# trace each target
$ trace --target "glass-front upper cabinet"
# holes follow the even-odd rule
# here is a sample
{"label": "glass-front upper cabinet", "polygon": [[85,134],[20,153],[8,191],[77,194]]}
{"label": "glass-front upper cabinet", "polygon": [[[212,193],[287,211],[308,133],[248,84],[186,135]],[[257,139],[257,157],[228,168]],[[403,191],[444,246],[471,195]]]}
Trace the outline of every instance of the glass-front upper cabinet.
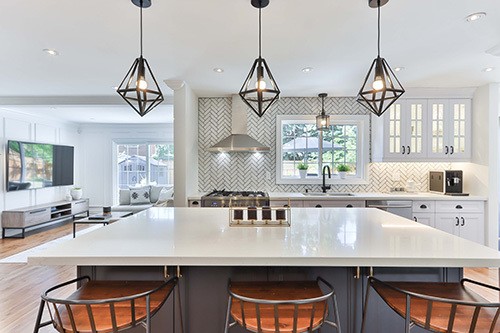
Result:
{"label": "glass-front upper cabinet", "polygon": [[470,158],[471,154],[471,101],[468,99],[454,99],[452,100],[429,100],[429,116],[430,142],[428,148],[428,157],[434,159],[448,159],[465,160]]}
{"label": "glass-front upper cabinet", "polygon": [[421,160],[426,155],[426,130],[427,124],[426,120],[427,106],[427,100],[408,99],[398,101],[391,106],[384,116],[384,126],[386,131],[384,149],[384,160],[389,161],[400,161]]}

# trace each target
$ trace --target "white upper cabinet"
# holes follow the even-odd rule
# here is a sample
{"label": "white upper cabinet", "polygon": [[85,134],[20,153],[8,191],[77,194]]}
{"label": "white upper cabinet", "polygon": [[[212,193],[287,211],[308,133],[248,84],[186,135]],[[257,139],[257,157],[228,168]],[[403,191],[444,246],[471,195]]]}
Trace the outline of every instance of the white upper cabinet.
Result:
{"label": "white upper cabinet", "polygon": [[428,148],[428,157],[433,160],[465,160],[470,159],[471,153],[471,102],[467,99],[453,100],[429,100],[429,114],[430,140]]}
{"label": "white upper cabinet", "polygon": [[445,161],[450,160],[465,161],[470,160],[471,152],[471,101],[467,99],[440,100],[432,99],[400,99],[389,108],[380,118],[372,115],[372,161],[398,162],[413,161]]}
{"label": "white upper cabinet", "polygon": [[426,118],[427,100],[403,100],[395,103],[386,111],[387,115],[384,116],[384,128],[386,129],[384,137],[384,156],[386,160],[397,161],[405,161],[420,160],[425,156],[426,138],[425,134],[426,128]]}

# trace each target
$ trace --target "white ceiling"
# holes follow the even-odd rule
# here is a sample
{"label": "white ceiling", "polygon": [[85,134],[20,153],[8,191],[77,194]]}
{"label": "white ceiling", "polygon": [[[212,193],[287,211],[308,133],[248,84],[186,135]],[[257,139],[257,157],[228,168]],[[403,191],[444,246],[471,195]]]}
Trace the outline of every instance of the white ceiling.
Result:
{"label": "white ceiling", "polygon": [[[47,96],[112,96],[116,94],[112,87],[118,85],[138,54],[138,39],[139,9],[128,0],[24,0],[20,1],[0,1],[0,74],[0,97]],[[355,96],[376,53],[376,10],[369,8],[366,0],[270,0],[270,5],[263,10],[263,56],[267,61],[284,96],[315,96],[320,92],[326,92],[333,96]],[[382,55],[392,67],[403,66],[407,69],[397,74],[404,87],[471,87],[500,81],[500,58],[484,53],[500,43],[500,0],[391,0],[382,10]],[[250,0],[153,0],[153,6],[144,11],[144,56],[149,62],[158,81],[169,79],[184,79],[199,96],[226,96],[238,92],[257,54],[257,10],[250,5]],[[467,15],[480,11],[488,12],[484,19],[471,23],[464,21]],[[59,50],[60,55],[55,58],[41,51],[46,48]],[[165,95],[172,95],[170,90],[162,81],[161,86]],[[305,67],[314,67],[314,72],[305,74],[300,70]],[[482,72],[484,67],[496,67],[495,72]],[[212,70],[216,67],[224,68],[224,73],[218,74]],[[96,110],[94,105],[95,117],[101,117],[103,113]],[[135,111],[125,108],[136,120]],[[142,121],[153,122],[147,119],[155,110]]]}

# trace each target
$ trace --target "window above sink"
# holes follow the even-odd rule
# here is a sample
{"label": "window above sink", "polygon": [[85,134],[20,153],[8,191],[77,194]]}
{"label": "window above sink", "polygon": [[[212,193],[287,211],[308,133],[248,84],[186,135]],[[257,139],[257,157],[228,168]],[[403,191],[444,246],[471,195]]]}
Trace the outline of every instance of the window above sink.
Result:
{"label": "window above sink", "polygon": [[[276,184],[322,184],[322,178],[321,169],[328,164],[332,171],[332,179],[326,178],[326,184],[368,184],[369,143],[369,116],[363,115],[349,115],[343,116],[331,115],[331,125],[329,130],[319,131],[316,128],[315,116],[309,116],[298,115],[294,116],[284,115],[277,115]],[[342,164],[348,165],[351,169],[343,180],[337,171],[337,167]],[[301,163],[306,163],[308,167],[305,178],[301,178],[297,167]]]}

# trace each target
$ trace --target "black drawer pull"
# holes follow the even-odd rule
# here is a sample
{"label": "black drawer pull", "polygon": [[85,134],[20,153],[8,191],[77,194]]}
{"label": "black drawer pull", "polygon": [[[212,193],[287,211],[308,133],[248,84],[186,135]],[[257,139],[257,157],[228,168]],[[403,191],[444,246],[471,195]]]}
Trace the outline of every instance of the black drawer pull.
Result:
{"label": "black drawer pull", "polygon": [[353,208],[353,205],[351,204],[346,205],[347,208]]}
{"label": "black drawer pull", "polygon": [[420,209],[427,209],[428,207],[424,204],[423,203],[420,207]]}
{"label": "black drawer pull", "polygon": [[39,213],[44,212],[47,210],[45,209],[40,209],[38,210],[30,211],[29,214],[35,214]]}
{"label": "black drawer pull", "polygon": [[451,156],[454,152],[454,147],[452,146],[450,146],[450,151],[451,149],[450,154]]}
{"label": "black drawer pull", "polygon": [[458,209],[462,209],[464,208],[460,205],[458,205],[454,208]]}
{"label": "black drawer pull", "polygon": [[462,216],[461,219],[462,221],[461,226],[465,226],[465,220]]}
{"label": "black drawer pull", "polygon": [[449,153],[449,149],[448,146],[445,146],[445,154],[448,154]]}
{"label": "black drawer pull", "polygon": [[199,202],[198,201],[194,201],[193,200],[192,205],[199,205]]}
{"label": "black drawer pull", "polygon": [[290,205],[286,204],[282,206],[288,208],[289,206]]}
{"label": "black drawer pull", "polygon": [[318,204],[314,207],[317,208],[322,208],[322,205]]}
{"label": "black drawer pull", "polygon": [[407,154],[410,154],[411,152],[410,146],[407,146]]}
{"label": "black drawer pull", "polygon": [[455,226],[459,226],[460,222],[458,217],[456,217],[456,222]]}
{"label": "black drawer pull", "polygon": [[402,146],[402,154],[405,154],[405,146]]}

